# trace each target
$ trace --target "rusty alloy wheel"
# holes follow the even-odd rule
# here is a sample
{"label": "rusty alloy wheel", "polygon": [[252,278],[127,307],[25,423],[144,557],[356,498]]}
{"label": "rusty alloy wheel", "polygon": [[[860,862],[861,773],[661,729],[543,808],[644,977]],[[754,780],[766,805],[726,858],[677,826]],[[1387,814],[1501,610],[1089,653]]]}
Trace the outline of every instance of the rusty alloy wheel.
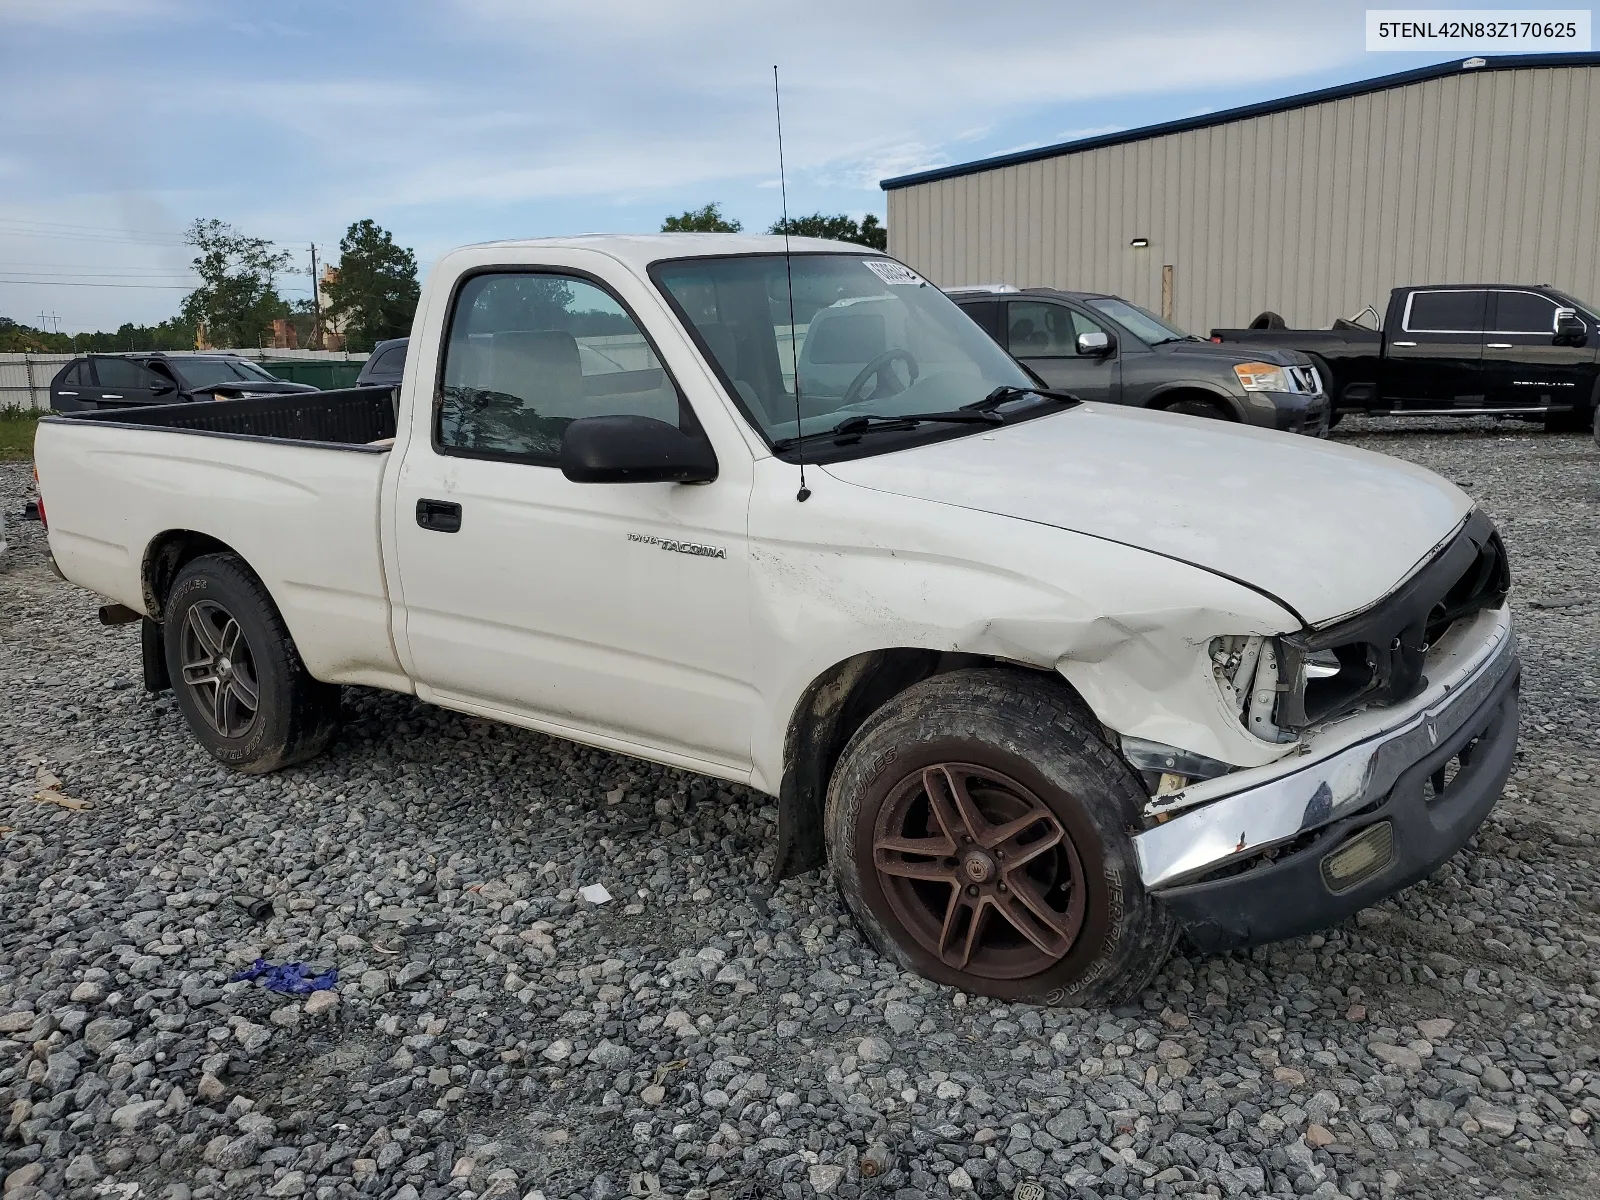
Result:
{"label": "rusty alloy wheel", "polygon": [[872,859],[882,891],[898,919],[920,946],[950,968],[989,979],[1012,980],[1035,976],[1061,961],[1075,945],[1084,926],[1087,898],[1081,857],[1062,821],[1032,790],[996,770],[969,763],[950,762],[927,765],[900,781],[884,799],[873,834]]}

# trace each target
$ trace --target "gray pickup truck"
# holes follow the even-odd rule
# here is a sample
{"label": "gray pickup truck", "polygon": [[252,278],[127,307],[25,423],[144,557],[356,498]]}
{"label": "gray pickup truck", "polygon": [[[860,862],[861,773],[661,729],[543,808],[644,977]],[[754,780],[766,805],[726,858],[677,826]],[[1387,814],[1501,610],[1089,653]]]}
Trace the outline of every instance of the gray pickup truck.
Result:
{"label": "gray pickup truck", "polygon": [[1194,336],[1120,297],[1099,293],[992,285],[983,287],[946,289],[948,295],[1009,353],[1048,385],[1086,400],[1116,403],[1234,421],[1261,427],[1324,436],[1328,428],[1329,408],[1322,381],[1311,359],[1297,350],[1222,347]]}

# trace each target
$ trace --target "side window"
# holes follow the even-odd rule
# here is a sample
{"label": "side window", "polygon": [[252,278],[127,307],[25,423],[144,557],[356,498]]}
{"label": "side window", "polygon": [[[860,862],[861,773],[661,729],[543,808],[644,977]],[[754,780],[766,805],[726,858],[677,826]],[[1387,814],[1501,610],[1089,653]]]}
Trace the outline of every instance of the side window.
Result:
{"label": "side window", "polygon": [[111,389],[147,389],[157,381],[153,374],[139,364],[126,359],[108,357],[95,360],[100,387]]}
{"label": "side window", "polygon": [[615,298],[587,280],[551,273],[506,273],[474,276],[462,285],[451,316],[434,432],[439,448],[514,458],[541,465],[556,465],[565,428],[576,418],[605,415],[649,416],[688,430],[694,420],[642,331]]}
{"label": "side window", "polygon": [[378,356],[377,360],[371,364],[371,369],[375,372],[401,372],[404,368],[407,349],[405,345],[391,347]]}
{"label": "side window", "polygon": [[1076,330],[1073,311],[1062,305],[1052,303],[1015,301],[1008,304],[1007,329],[1007,345],[1011,354],[1016,358],[1065,357],[1076,356]]}
{"label": "side window", "polygon": [[1494,294],[1496,310],[1490,321],[1493,331],[1497,333],[1535,334],[1554,335],[1556,303],[1548,298],[1524,291],[1499,291]]}
{"label": "side window", "polygon": [[[1073,310],[1071,314],[1073,319],[1075,334],[1080,336],[1089,333],[1103,333],[1110,334],[1110,330],[1098,324],[1094,320],[1080,312]],[[1074,349],[1077,343],[1074,339]]]}
{"label": "side window", "polygon": [[1002,304],[992,300],[958,302],[959,308],[993,336],[998,336]]}
{"label": "side window", "polygon": [[87,360],[82,360],[72,364],[62,378],[61,386],[69,388],[87,386],[92,386],[92,378]]}
{"label": "side window", "polygon": [[1483,331],[1487,292],[1482,290],[1456,290],[1452,291],[1421,291],[1413,293],[1410,299],[1403,324],[1405,332],[1422,333],[1461,333],[1478,334]]}

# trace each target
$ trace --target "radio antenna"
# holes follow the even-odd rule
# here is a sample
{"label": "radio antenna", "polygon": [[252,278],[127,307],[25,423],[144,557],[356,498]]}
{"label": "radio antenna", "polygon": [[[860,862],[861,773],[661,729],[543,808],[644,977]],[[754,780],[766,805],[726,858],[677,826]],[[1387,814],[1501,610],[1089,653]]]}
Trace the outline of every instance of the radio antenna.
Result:
{"label": "radio antenna", "polygon": [[795,447],[800,476],[799,489],[796,496],[797,502],[805,502],[812,494],[806,484],[801,417],[798,350],[795,323],[791,258],[789,245],[790,225],[787,212],[786,181],[784,166],[781,119],[781,105],[778,66],[773,66],[774,78],[774,95],[780,175],[780,188],[782,207],[782,227],[784,239],[784,256],[789,315],[796,430]]}

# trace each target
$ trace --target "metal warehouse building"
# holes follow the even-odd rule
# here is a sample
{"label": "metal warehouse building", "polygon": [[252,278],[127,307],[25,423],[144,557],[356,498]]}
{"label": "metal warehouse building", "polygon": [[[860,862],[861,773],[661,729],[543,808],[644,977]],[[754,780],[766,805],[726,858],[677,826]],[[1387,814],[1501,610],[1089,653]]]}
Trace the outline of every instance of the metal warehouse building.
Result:
{"label": "metal warehouse building", "polygon": [[1381,313],[1390,288],[1411,283],[1505,281],[1546,283],[1600,303],[1600,100],[1600,53],[1473,58],[1199,117],[887,179],[889,251],[943,286],[994,283],[1109,291],[1169,316],[1191,331],[1246,324],[1263,309],[1278,312],[1292,325],[1323,327],[1372,303]]}

